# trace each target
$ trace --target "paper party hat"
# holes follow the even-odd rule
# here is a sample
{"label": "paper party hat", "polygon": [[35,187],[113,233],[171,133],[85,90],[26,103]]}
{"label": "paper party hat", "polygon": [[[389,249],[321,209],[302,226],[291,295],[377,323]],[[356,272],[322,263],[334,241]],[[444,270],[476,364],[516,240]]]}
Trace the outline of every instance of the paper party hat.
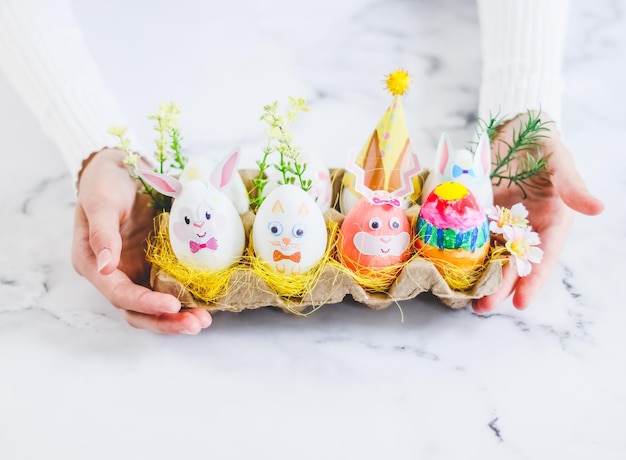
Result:
{"label": "paper party hat", "polygon": [[[372,190],[383,190],[391,193],[402,187],[402,171],[419,166],[412,163],[418,160],[416,156],[411,154],[410,144],[401,97],[406,91],[410,83],[410,75],[405,70],[397,70],[386,77],[386,86],[394,98],[383,115],[372,134],[361,150],[356,159],[356,163],[365,171],[365,186]],[[344,177],[344,187],[348,188],[352,193],[356,193],[354,187],[354,175],[349,174]]]}

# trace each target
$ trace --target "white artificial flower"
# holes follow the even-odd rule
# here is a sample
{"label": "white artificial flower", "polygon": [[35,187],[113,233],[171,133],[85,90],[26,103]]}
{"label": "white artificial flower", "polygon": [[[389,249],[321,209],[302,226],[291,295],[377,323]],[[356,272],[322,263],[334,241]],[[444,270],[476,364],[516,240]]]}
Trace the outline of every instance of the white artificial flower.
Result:
{"label": "white artificial flower", "polygon": [[532,268],[531,263],[540,263],[543,256],[543,251],[539,248],[535,246],[541,243],[538,234],[529,227],[525,227],[505,226],[503,230],[506,248],[510,253],[517,269],[518,275],[522,277],[530,274]]}
{"label": "white artificial flower", "polygon": [[490,224],[489,228],[492,233],[500,234],[504,233],[504,228],[509,227],[525,228],[528,224],[528,220],[525,218],[528,216],[528,212],[522,203],[517,203],[510,208],[510,209],[496,205],[487,210],[487,215],[490,220]]}

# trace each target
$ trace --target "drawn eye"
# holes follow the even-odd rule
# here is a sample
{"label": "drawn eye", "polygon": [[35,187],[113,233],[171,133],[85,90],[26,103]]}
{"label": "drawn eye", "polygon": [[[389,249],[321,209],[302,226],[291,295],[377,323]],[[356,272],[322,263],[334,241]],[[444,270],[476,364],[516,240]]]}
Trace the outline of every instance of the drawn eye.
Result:
{"label": "drawn eye", "polygon": [[279,222],[273,221],[268,224],[268,228],[270,232],[272,235],[277,236],[281,235],[283,231],[283,227],[282,226]]}
{"label": "drawn eye", "polygon": [[398,218],[391,218],[389,222],[389,224],[390,228],[395,230],[396,229],[400,228],[400,222]]}
{"label": "drawn eye", "polygon": [[206,212],[205,213],[205,217],[207,221],[211,219],[211,215],[208,211]]}
{"label": "drawn eye", "polygon": [[184,218],[185,223],[188,225],[190,224],[190,219],[189,217],[185,215]]}
{"label": "drawn eye", "polygon": [[304,224],[296,224],[292,229],[292,233],[294,237],[298,238],[302,238],[305,234],[306,233]]}
{"label": "drawn eye", "polygon": [[371,220],[370,218],[369,225],[370,229],[375,230],[381,228],[382,222],[379,218],[372,218]]}

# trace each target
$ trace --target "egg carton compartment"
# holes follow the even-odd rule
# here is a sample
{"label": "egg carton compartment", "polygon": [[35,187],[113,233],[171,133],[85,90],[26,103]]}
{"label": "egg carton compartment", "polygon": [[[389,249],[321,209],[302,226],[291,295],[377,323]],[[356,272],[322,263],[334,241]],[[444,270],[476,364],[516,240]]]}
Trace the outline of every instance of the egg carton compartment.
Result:
{"label": "egg carton compartment", "polygon": [[[452,308],[462,308],[474,299],[478,299],[495,292],[501,284],[503,260],[499,259],[489,262],[479,279],[470,290],[460,292],[451,289],[433,263],[423,258],[413,257],[401,270],[386,292],[373,292],[359,285],[348,272],[332,264],[325,265],[314,281],[310,290],[303,297],[285,297],[280,295],[265,282],[263,278],[250,268],[242,265],[230,275],[225,293],[209,303],[197,299],[190,293],[189,284],[174,277],[163,268],[153,265],[150,279],[152,288],[157,291],[171,294],[180,299],[182,304],[187,307],[202,307],[212,312],[219,311],[239,312],[244,310],[265,307],[277,307],[287,312],[298,314],[306,314],[324,305],[339,303],[349,294],[355,301],[375,310],[382,309],[396,303],[412,299],[424,292],[430,291],[446,305]],[[334,208],[325,215],[326,219],[340,224],[344,216],[337,210],[344,169],[331,169]],[[257,176],[257,170],[244,169],[239,171],[250,193],[253,193],[251,179]],[[254,213],[248,212],[242,218],[248,236],[254,221]],[[416,205],[406,212],[410,215],[416,215],[420,206]],[[427,171],[419,179],[423,183]]]}

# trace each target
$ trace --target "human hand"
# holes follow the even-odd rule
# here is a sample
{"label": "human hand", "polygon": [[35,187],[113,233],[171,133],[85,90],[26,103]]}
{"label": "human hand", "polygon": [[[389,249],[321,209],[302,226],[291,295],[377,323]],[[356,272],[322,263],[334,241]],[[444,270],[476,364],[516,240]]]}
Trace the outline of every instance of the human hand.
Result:
{"label": "human hand", "polygon": [[[538,293],[557,263],[567,234],[572,224],[575,212],[590,215],[597,215],[605,209],[603,203],[588,191],[584,182],[576,169],[572,155],[563,142],[554,123],[547,123],[549,130],[542,142],[544,154],[548,154],[548,171],[532,178],[526,188],[527,198],[523,198],[523,193],[519,188],[504,181],[494,189],[494,203],[508,208],[521,201],[529,212],[528,219],[533,228],[539,235],[543,252],[543,259],[541,263],[534,265],[530,274],[524,277],[519,277],[515,268],[511,263],[504,266],[502,283],[498,291],[490,295],[474,301],[472,307],[478,313],[489,312],[513,293],[513,305],[519,309],[526,309]],[[529,117],[524,113],[509,121],[500,129],[497,137],[492,146],[492,156],[500,149],[506,149],[505,142],[510,142],[514,131],[519,132],[519,128]],[[542,121],[551,121],[545,114],[541,114]]]}
{"label": "human hand", "polygon": [[127,321],[132,326],[164,333],[181,333],[196,334],[211,324],[211,316],[206,310],[199,308],[181,311],[181,305],[178,299],[171,295],[153,291],[147,287],[149,282],[149,266],[145,259],[146,238],[151,230],[155,208],[148,206],[149,196],[137,193],[137,184],[131,179],[123,162],[125,155],[121,150],[106,149],[94,156],[83,171],[79,181],[78,201],[75,212],[74,235],[72,247],[72,259],[75,270],[90,281],[115,306],[123,310]]}

